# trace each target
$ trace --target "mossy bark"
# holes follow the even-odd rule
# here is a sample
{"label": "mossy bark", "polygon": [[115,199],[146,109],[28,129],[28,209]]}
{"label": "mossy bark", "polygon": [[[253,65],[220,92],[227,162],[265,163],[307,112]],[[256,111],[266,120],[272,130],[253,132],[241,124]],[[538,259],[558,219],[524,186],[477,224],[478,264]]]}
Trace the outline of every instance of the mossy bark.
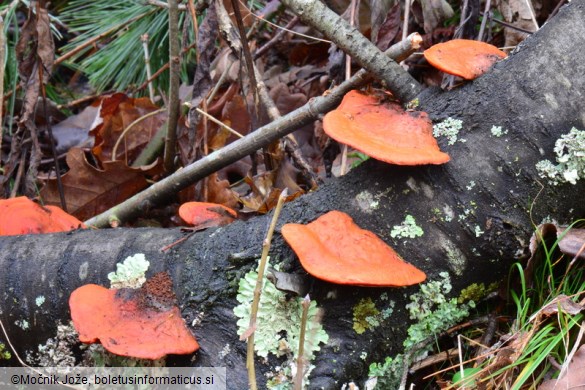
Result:
{"label": "mossy bark", "polygon": [[[284,222],[308,222],[330,210],[341,210],[351,215],[359,226],[373,231],[390,244],[407,260],[426,272],[430,280],[437,279],[439,272],[450,271],[455,293],[474,282],[488,283],[505,277],[511,264],[523,256],[535,223],[548,216],[566,223],[585,215],[585,205],[582,201],[585,185],[541,186],[534,166],[541,158],[553,159],[554,140],[574,127],[585,129],[583,94],[585,90],[585,52],[574,49],[585,46],[585,0],[574,0],[508,59],[497,65],[492,72],[456,90],[446,93],[428,90],[420,96],[421,107],[436,119],[454,117],[463,121],[462,141],[450,146],[441,140],[442,149],[451,155],[452,161],[443,166],[401,167],[369,161],[342,178],[330,180],[318,190],[286,205],[282,213],[273,243],[272,258],[282,262],[284,271],[303,272],[295,257],[278,232]],[[192,327],[202,347],[194,360],[173,360],[178,365],[227,366],[229,389],[246,389],[245,345],[236,334],[236,319],[233,312],[238,278],[253,268],[259,254],[270,216],[261,216],[220,228],[200,232],[166,253],[161,253],[160,248],[183,236],[179,230],[135,229],[83,231],[66,234],[0,238],[0,269],[1,317],[20,353],[35,348],[54,333],[57,322],[69,320],[68,297],[73,289],[87,283],[108,284],[107,273],[115,270],[115,264],[136,253],[145,253],[152,266],[148,274],[167,269],[171,274],[184,318],[191,327],[195,317],[203,320]],[[323,324],[330,337],[330,344],[323,347],[314,362],[311,386],[337,390],[343,382],[364,380],[370,363],[401,352],[408,322],[405,304],[417,287],[402,289],[380,289],[338,286],[312,279],[310,294],[324,310]],[[353,328],[353,307],[368,296],[380,308],[387,304],[380,296],[384,292],[395,304],[394,315],[379,326],[358,336]],[[403,222],[406,215],[412,215],[424,232],[422,237],[407,239],[390,237],[391,228]],[[263,374],[274,367],[274,361],[259,365],[258,382],[265,383]],[[509,132],[501,137],[492,136],[491,126],[501,126]],[[18,326],[23,319],[31,325],[27,331]],[[44,304],[36,305],[38,296],[45,297]],[[231,353],[223,354],[228,343]]]}

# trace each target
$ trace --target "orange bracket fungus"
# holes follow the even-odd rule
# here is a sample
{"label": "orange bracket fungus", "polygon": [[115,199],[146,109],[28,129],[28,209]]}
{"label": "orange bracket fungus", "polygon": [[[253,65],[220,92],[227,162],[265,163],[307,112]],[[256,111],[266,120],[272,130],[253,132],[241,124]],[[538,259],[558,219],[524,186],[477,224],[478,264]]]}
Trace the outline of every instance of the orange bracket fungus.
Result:
{"label": "orange bracket fungus", "polygon": [[42,206],[23,196],[14,198],[0,200],[0,235],[9,235],[32,234],[62,232],[87,227],[80,221],[57,206]]}
{"label": "orange bracket fungus", "polygon": [[506,53],[494,46],[480,41],[460,39],[456,39],[443,43],[436,44],[423,52],[424,56],[431,65],[446,73],[461,77],[467,80],[472,80],[483,74],[490,69],[493,64],[502,59],[507,57]]}
{"label": "orange bracket fungus", "polygon": [[425,273],[410,264],[406,263],[394,250],[372,232],[362,229],[355,224],[350,216],[340,211],[330,211],[307,225],[297,224],[285,224],[282,228],[282,235],[295,252],[305,270],[312,275],[320,279],[334,283],[365,286],[389,286],[393,287],[414,285],[423,282],[426,278]]}
{"label": "orange bracket fungus", "polygon": [[237,217],[237,213],[232,209],[221,204],[201,202],[186,202],[179,207],[179,215],[185,222],[194,226],[199,229],[203,229],[209,227],[221,226],[226,225],[234,221]]}
{"label": "orange bracket fungus", "polygon": [[378,160],[393,164],[406,165],[444,164],[450,160],[448,154],[440,151],[438,144],[434,137],[432,123],[425,112],[405,111],[396,103],[381,103],[377,97],[367,95],[355,90],[347,93],[338,108],[326,114],[323,120],[324,131],[332,138],[342,143],[350,146]]}
{"label": "orange bracket fungus", "polygon": [[144,283],[140,289],[109,289],[93,284],[84,285],[72,292],[69,302],[73,324],[79,335],[80,342],[94,343],[99,340],[106,349],[114,354],[145,359],[159,359],[168,354],[191,354],[199,348],[197,341],[185,325],[178,307],[175,304],[176,298],[172,290],[172,282],[167,272],[156,274]]}

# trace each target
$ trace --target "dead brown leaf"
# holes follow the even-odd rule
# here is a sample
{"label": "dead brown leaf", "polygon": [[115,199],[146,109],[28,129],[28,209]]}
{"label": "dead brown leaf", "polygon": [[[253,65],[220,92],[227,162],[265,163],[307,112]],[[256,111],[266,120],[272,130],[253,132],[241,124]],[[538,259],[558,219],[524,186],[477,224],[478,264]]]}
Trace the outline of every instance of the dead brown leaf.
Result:
{"label": "dead brown leaf", "polygon": [[560,311],[567,314],[571,315],[575,315],[582,311],[583,307],[579,304],[574,302],[567,296],[563,294],[560,294],[556,297],[548,304],[541,309],[541,313],[546,316],[550,316],[556,314]]}
{"label": "dead brown leaf", "polygon": [[[111,161],[114,146],[126,128],[138,119],[159,109],[147,98],[131,98],[121,93],[117,93],[102,98],[100,113],[101,122],[89,132],[96,138],[92,152],[101,162]],[[166,112],[161,112],[155,115],[145,118],[134,125],[125,135],[116,152],[115,160],[124,160],[126,164],[130,164],[139,154],[157,132],[162,128],[167,116]]]}
{"label": "dead brown leaf", "polygon": [[585,367],[585,345],[582,345],[575,354],[569,365],[565,375],[561,378],[557,379],[551,379],[543,382],[538,389],[539,390],[570,389],[576,390],[579,389],[585,389],[585,370],[582,368]]}
{"label": "dead brown leaf", "polygon": [[[99,169],[91,165],[87,160],[83,150],[74,147],[67,153],[67,163],[70,169],[62,178],[66,202],[69,212],[81,220],[85,220],[102,212],[120,203],[148,186],[146,178],[155,174],[161,169],[158,161],[149,166],[140,168],[130,168],[123,161],[103,162],[103,169]],[[50,180],[41,191],[40,195],[45,204],[56,205],[60,203],[56,180]]]}

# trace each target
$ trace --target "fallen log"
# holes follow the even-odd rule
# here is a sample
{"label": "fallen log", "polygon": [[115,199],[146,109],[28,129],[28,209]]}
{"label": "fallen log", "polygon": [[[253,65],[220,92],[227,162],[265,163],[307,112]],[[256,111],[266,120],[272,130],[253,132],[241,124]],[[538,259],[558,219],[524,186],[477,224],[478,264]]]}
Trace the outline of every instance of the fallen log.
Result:
{"label": "fallen log", "polygon": [[[575,0],[487,75],[448,93],[429,89],[420,96],[420,106],[434,119],[458,118],[464,125],[453,146],[440,138],[441,148],[451,155],[451,162],[443,166],[399,167],[370,160],[344,177],[331,180],[316,191],[284,206],[270,254],[287,272],[304,273],[294,255],[278,233],[284,222],[308,222],[331,210],[341,210],[351,215],[359,226],[372,231],[396,249],[404,259],[426,272],[429,280],[437,280],[439,272],[450,272],[454,295],[472,283],[502,280],[513,262],[523,258],[534,224],[550,216],[565,224],[585,215],[584,184],[552,186],[537,175],[536,162],[545,159],[554,160],[554,142],[573,127],[584,129],[585,52],[574,48],[585,47],[585,0]],[[74,233],[0,238],[0,293],[0,316],[12,341],[22,357],[54,335],[58,324],[69,320],[68,295],[76,288],[88,282],[108,286],[107,274],[129,255],[144,253],[152,265],[148,275],[166,269],[172,277],[182,314],[202,345],[194,360],[172,360],[173,365],[227,366],[229,389],[246,389],[245,345],[236,334],[235,300],[238,280],[255,266],[270,217],[265,216],[198,233],[163,254],[160,249],[183,235],[176,229],[127,229],[78,231]],[[310,388],[338,389],[344,382],[364,380],[369,363],[400,353],[409,321],[405,306],[417,286],[404,289],[380,289],[340,286],[311,279],[310,295],[323,310],[322,322],[330,340],[315,357]],[[360,335],[353,330],[353,308],[365,297],[381,306],[383,293],[395,304],[392,316]],[[391,237],[391,229],[402,223],[407,215],[412,215],[425,234],[415,238]],[[274,370],[275,360],[271,358],[266,364],[258,363],[258,383],[266,383],[265,374]],[[499,137],[490,131],[495,125],[503,128]]]}

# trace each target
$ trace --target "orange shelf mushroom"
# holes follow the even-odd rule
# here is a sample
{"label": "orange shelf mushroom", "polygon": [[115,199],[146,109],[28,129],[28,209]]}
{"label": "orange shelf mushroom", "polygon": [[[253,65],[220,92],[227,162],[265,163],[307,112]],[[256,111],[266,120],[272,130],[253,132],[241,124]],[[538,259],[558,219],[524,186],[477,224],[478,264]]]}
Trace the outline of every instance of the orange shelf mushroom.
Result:
{"label": "orange shelf mushroom", "polygon": [[397,103],[380,103],[379,99],[354,90],[347,93],[338,108],[326,114],[323,120],[324,131],[332,138],[342,143],[350,146],[378,160],[393,164],[406,165],[444,164],[450,160],[449,155],[441,151],[433,135],[432,123],[426,113],[404,111]]}
{"label": "orange shelf mushroom", "polygon": [[11,235],[32,234],[62,232],[86,227],[81,221],[56,206],[42,206],[23,196],[14,198],[0,200],[0,235]]}
{"label": "orange shelf mushroom", "polygon": [[201,229],[209,227],[221,226],[229,224],[237,218],[237,212],[230,208],[217,203],[195,202],[186,202],[179,207],[179,216],[187,223]]}
{"label": "orange shelf mushroom", "polygon": [[178,308],[174,304],[176,298],[171,288],[172,282],[167,272],[156,274],[139,289],[109,289],[93,284],[84,285],[74,290],[70,296],[69,302],[73,323],[81,342],[90,344],[100,341],[107,350],[117,355],[156,360],[168,354],[191,354],[199,348],[197,341],[185,325]]}
{"label": "orange shelf mushroom", "polygon": [[459,39],[455,39],[447,42],[437,44],[424,51],[424,56],[431,65],[446,73],[461,77],[467,80],[473,80],[486,72],[498,61],[507,57],[506,53],[500,50],[495,46],[479,41]]}
{"label": "orange shelf mushroom", "polygon": [[425,273],[403,260],[394,250],[372,232],[362,229],[355,224],[350,216],[340,211],[331,211],[318,218],[314,221],[306,225],[298,224],[285,224],[282,229],[282,235],[297,255],[304,269],[312,275],[320,279],[334,283],[341,284],[367,286],[390,286],[394,287],[414,285],[423,282],[426,278]]}

